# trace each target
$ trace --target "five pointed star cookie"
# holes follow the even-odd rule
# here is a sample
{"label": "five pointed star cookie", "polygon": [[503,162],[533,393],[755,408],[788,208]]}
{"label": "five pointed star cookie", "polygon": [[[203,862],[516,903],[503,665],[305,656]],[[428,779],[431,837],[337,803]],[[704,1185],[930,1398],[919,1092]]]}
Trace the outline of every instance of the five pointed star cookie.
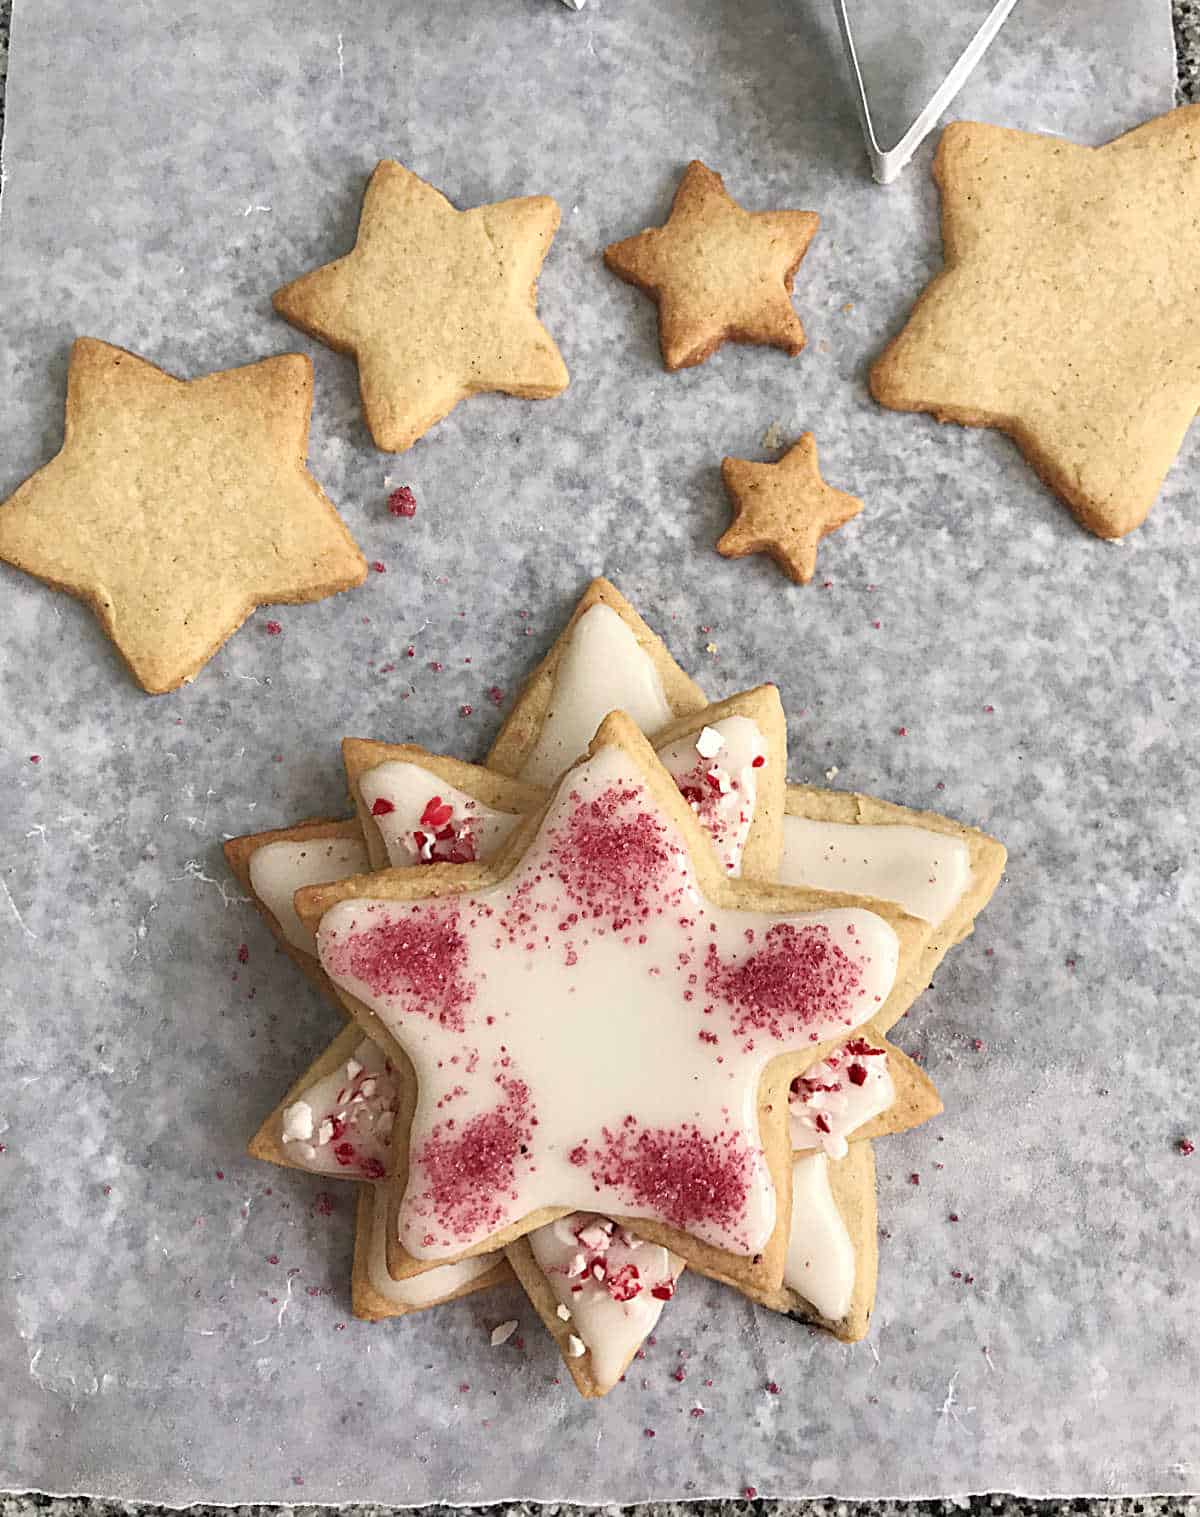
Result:
{"label": "five pointed star cookie", "polygon": [[1098,149],[981,123],[954,123],[944,130],[933,173],[941,192],[944,264],[870,374],[872,394],[886,407],[932,413],[938,420],[1002,429],[1086,528],[1107,539],[1122,536],[1143,522],[1200,404],[1200,105],[1177,109]]}
{"label": "five pointed star cookie", "polygon": [[820,476],[815,439],[807,432],[777,463],[767,464],[727,457],[722,461],[722,476],[734,510],[734,520],[716,544],[718,552],[727,557],[740,557],[759,552],[768,552],[789,577],[800,584],[810,582],[815,571],[817,547],[821,539],[858,515],[864,507],[860,499],[827,485]]}
{"label": "five pointed star cookie", "polygon": [[672,371],[704,362],[726,341],[772,345],[794,356],[805,347],[805,331],[790,302],[794,275],[819,225],[819,215],[805,211],[746,212],[726,191],[722,177],[697,160],[690,162],[678,187],[667,223],[608,246],[604,254],[605,263],[615,274],[651,295],[658,303],[660,344],[666,368]]}
{"label": "five pointed star cookie", "polygon": [[354,251],[298,279],[274,293],[273,305],[289,322],[357,361],[365,421],[378,448],[402,453],[469,395],[495,391],[525,398],[547,398],[562,392],[569,378],[560,353],[536,315],[537,277],[561,218],[556,202],[544,196],[506,200],[460,213],[438,191],[399,164],[385,159],[372,174],[363,203]]}
{"label": "five pointed star cookie", "polygon": [[313,375],[309,359],[292,353],[185,382],[120,349],[86,337],[74,343],[69,364],[63,449],[27,481],[0,508],[0,558],[89,604],[141,686],[153,695],[174,689],[191,678],[259,604],[311,602],[363,582],[367,565],[341,520],[305,466]]}
{"label": "five pointed star cookie", "polygon": [[[495,863],[397,871],[296,893],[301,919],[317,922],[320,960],[352,1010],[364,1005],[414,1062],[420,1092],[411,1130],[399,1236],[410,1258],[427,1265],[506,1242],[566,1209],[585,1207],[649,1218],[686,1258],[696,1240],[781,1273],[787,1214],[774,1208],[791,1151],[764,1074],[782,1055],[819,1058],[822,1046],[882,1013],[894,989],[902,996],[928,929],[889,904],[727,878],[692,811],[631,721],[619,712],[605,720],[586,758],[564,778],[543,813],[524,826]],[[586,1082],[572,1079],[581,1048],[591,1045]],[[613,1001],[615,978],[628,992]]]}

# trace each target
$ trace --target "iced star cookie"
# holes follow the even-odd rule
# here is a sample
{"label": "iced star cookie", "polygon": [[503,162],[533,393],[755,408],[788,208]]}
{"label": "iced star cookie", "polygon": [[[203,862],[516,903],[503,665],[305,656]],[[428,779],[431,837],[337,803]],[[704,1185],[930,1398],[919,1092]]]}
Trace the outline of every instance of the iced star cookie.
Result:
{"label": "iced star cookie", "polygon": [[747,212],[728,195],[721,176],[694,159],[683,173],[667,223],[606,247],[603,260],[611,271],[651,296],[658,305],[660,342],[665,366],[670,371],[702,363],[727,341],[775,346],[794,356],[804,348],[806,335],[790,299],[795,274],[819,226],[819,216],[807,211]]}
{"label": "iced star cookie", "polygon": [[526,681],[489,754],[487,767],[535,785],[549,785],[586,750],[602,720],[612,710],[622,710],[649,736],[673,720],[702,711],[709,702],[701,689],[677,664],[661,640],[613,585],[599,577],[588,586],[559,637]]}
{"label": "iced star cookie", "polygon": [[[725,877],[693,813],[628,717],[608,717],[584,760],[562,780],[544,813],[518,829],[497,863],[400,870],[297,892],[300,918],[319,923],[318,956],[351,1010],[365,1007],[415,1062],[419,1090],[406,1159],[408,1184],[399,1208],[393,1275],[501,1246],[568,1210],[590,1208],[629,1222],[706,1272],[777,1282],[786,1240],[786,1180],[790,1154],[782,1079],[800,1053],[812,1063],[880,1010],[919,954],[927,928],[892,906]],[[605,1024],[614,1048],[640,1047],[639,1073],[621,1056],[598,1066],[589,1030]],[[591,1060],[590,1081],[581,1089],[568,1077],[584,1046]],[[633,994],[614,1005],[607,986],[634,973]],[[555,1007],[553,1026],[540,1012]]]}
{"label": "iced star cookie", "polygon": [[142,359],[94,338],[79,338],[72,346],[68,371],[64,439],[61,451],[0,506],[0,559],[88,603],[138,683],[150,694],[166,693],[191,680],[258,605],[312,602],[362,583],[367,564],[333,507],[305,466],[312,399],[312,366],[307,358],[293,353],[182,382]]}
{"label": "iced star cookie", "polygon": [[283,951],[299,965],[319,989],[338,1005],[336,994],[317,961],[313,934],[298,920],[293,905],[294,892],[303,885],[318,884],[364,872],[370,865],[359,822],[351,818],[345,820],[319,819],[298,823],[294,826],[225,840],[222,850],[231,871],[259,909]]}
{"label": "iced star cookie", "polygon": [[366,1184],[359,1186],[351,1286],[353,1315],[361,1320],[374,1321],[403,1316],[450,1302],[511,1280],[512,1272],[504,1254],[483,1254],[399,1281],[392,1279],[386,1268],[386,1235],[387,1201],[385,1188]]}
{"label": "iced star cookie", "polygon": [[938,420],[999,429],[1009,434],[1045,483],[1066,502],[1083,526],[1105,538],[1121,537],[1144,521],[1200,405],[1200,105],[1172,111],[1098,148],[981,123],[957,122],[945,128],[933,164],[941,199],[944,263],[870,373],[871,393],[885,407],[932,413]]}
{"label": "iced star cookie", "polygon": [[560,222],[559,207],[546,196],[525,197],[458,212],[441,193],[399,164],[385,159],[374,169],[364,197],[355,247],[349,254],[299,278],[274,294],[274,308],[293,325],[357,360],[364,417],[377,448],[402,453],[467,396],[498,391],[523,398],[549,398],[568,385],[567,367],[536,313],[537,276]]}

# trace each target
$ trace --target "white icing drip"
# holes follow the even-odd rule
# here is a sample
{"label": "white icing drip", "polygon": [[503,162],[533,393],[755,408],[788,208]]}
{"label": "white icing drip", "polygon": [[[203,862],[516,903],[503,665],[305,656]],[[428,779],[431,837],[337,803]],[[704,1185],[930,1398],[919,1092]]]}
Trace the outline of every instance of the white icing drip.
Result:
{"label": "white icing drip", "polygon": [[779,875],[781,883],[852,893],[895,902],[912,915],[936,924],[945,920],[963,895],[970,881],[970,852],[964,840],[908,825],[870,825],[821,821],[788,815],[784,819],[784,843]]}
{"label": "white icing drip", "polygon": [[853,1244],[831,1191],[827,1156],[818,1153],[798,1158],[793,1162],[791,1227],[784,1271],[784,1284],[808,1301],[824,1319],[834,1322],[844,1319],[851,1307],[857,1263]]}
{"label": "white icing drip", "polygon": [[810,1067],[792,1082],[789,1101],[791,1143],[793,1150],[821,1149],[832,1159],[845,1157],[849,1135],[892,1105],[895,1099],[895,1087],[889,1070],[886,1052],[851,1039],[826,1059]]}
{"label": "white icing drip", "polygon": [[397,1093],[391,1067],[380,1049],[365,1037],[356,1045],[353,1057],[332,1073],[310,1084],[283,1113],[281,1135],[287,1157],[312,1172],[358,1179],[383,1179],[387,1169]]}
{"label": "white icing drip", "polygon": [[[423,862],[465,862],[493,857],[521,818],[489,807],[414,763],[390,760],[367,771],[358,779],[361,795],[384,841],[390,866],[400,868]],[[430,804],[439,799],[451,814],[442,821],[440,811],[429,812]],[[393,811],[374,812],[379,802],[393,806]],[[437,827],[421,819],[433,814]],[[449,830],[452,836],[439,838],[437,834]]]}
{"label": "white icing drip", "polygon": [[[849,1032],[876,1013],[894,981],[899,945],[890,925],[866,910],[848,907],[789,918],[719,908],[702,899],[682,841],[620,748],[606,748],[570,776],[517,869],[488,891],[443,902],[344,901],[324,916],[318,936],[322,963],[338,984],[366,1001],[407,1049],[417,1069],[420,1095],[412,1130],[409,1185],[400,1211],[400,1238],[412,1255],[428,1259],[453,1254],[545,1204],[647,1215],[686,1225],[695,1236],[746,1255],[761,1249],[775,1224],[774,1197],[758,1142],[757,1093],[761,1071],[775,1054]],[[626,1166],[627,1114],[645,1134],[662,1132],[668,1150],[705,1158],[738,1181],[724,1185],[727,1207],[698,1217],[671,1212],[647,1180],[638,1192]],[[771,994],[795,999],[776,1008],[775,1024],[792,1024],[787,1035],[736,1029],[745,1011],[731,979],[750,958],[785,950],[797,934],[829,944],[824,962],[844,965],[843,989],[832,1012],[815,1011],[811,997],[832,994],[829,981],[774,975]],[[512,1160],[515,1174],[468,1211],[465,1199],[451,1201],[441,1158],[475,1119],[499,1123],[528,1146]],[[450,974],[421,955],[420,932],[458,946],[459,963]],[[648,878],[620,879],[631,843],[658,852]],[[589,904],[576,910],[558,881],[574,867],[583,871]],[[592,828],[582,852],[571,841],[576,824]],[[405,961],[421,969],[415,982],[396,970]],[[455,983],[464,988],[465,1002],[446,999]],[[607,858],[617,873],[614,880],[595,862]],[[578,1078],[584,1050],[588,1078]]]}
{"label": "white icing drip", "polygon": [[590,1354],[594,1377],[604,1390],[616,1383],[630,1357],[655,1326],[683,1263],[664,1247],[646,1241],[605,1219],[578,1211],[530,1233],[527,1240],[560,1306],[559,1317],[565,1308],[578,1339]]}
{"label": "white icing drip", "polygon": [[313,935],[301,922],[294,909],[293,895],[302,886],[329,883],[369,869],[366,846],[358,839],[317,838],[302,842],[280,841],[263,845],[251,854],[248,866],[252,890],[277,920],[286,939],[293,946],[311,955],[316,950]]}
{"label": "white icing drip", "polygon": [[548,786],[586,750],[604,718],[613,710],[623,710],[645,733],[652,733],[670,722],[672,714],[656,666],[622,618],[609,605],[595,604],[578,619],[559,662],[549,709],[536,743],[522,767],[520,778],[530,783]]}
{"label": "white icing drip", "polygon": [[675,780],[697,816],[712,838],[720,860],[730,878],[741,874],[741,856],[755,814],[758,770],[753,763],[757,757],[765,761],[766,747],[760,728],[750,718],[735,716],[703,728],[698,736],[688,736],[658,749],[658,757]]}
{"label": "white icing drip", "polygon": [[390,1302],[410,1307],[419,1307],[435,1304],[494,1267],[502,1256],[498,1252],[477,1255],[456,1263],[441,1266],[403,1280],[393,1280],[386,1264],[387,1192],[383,1186],[374,1189],[370,1236],[367,1254],[367,1276],[373,1289]]}

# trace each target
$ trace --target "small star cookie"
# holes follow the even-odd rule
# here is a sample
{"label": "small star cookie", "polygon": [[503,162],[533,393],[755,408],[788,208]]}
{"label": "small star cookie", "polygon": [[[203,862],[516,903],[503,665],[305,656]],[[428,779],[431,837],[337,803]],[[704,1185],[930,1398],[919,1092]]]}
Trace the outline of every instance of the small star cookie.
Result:
{"label": "small star cookie", "polygon": [[178,380],[137,356],[98,340],[81,337],[72,346],[68,373],[64,441],[59,455],[28,479],[0,509],[0,559],[88,603],[143,689],[154,695],[171,691],[190,680],[258,605],[313,601],[362,583],[367,563],[305,464],[312,399],[312,367],[303,355],[288,354],[188,381]]}
{"label": "small star cookie", "polygon": [[468,395],[497,391],[524,398],[550,398],[568,386],[568,374],[560,353],[536,314],[537,277],[560,221],[559,207],[549,196],[524,197],[458,212],[441,193],[399,164],[385,159],[374,169],[364,197],[355,247],[349,254],[287,284],[273,295],[274,308],[297,328],[357,360],[364,417],[377,448],[402,453]]}
{"label": "small star cookie", "polygon": [[793,278],[819,225],[819,215],[806,211],[747,212],[727,193],[721,176],[696,159],[689,164],[677,190],[667,223],[608,246],[603,256],[610,271],[649,294],[658,303],[660,344],[666,368],[672,371],[702,363],[727,341],[775,346],[794,356],[805,347],[805,332],[790,302]]}
{"label": "small star cookie", "polygon": [[860,499],[827,485],[820,477],[815,440],[808,432],[774,465],[726,457],[722,463],[722,477],[734,508],[734,520],[716,544],[718,552],[727,557],[740,557],[759,552],[768,552],[789,577],[799,583],[809,583],[815,571],[817,547],[821,539],[858,515],[863,507]]}
{"label": "small star cookie", "polygon": [[874,398],[891,409],[930,412],[939,420],[1006,431],[1046,484],[1064,500],[1084,527],[1104,538],[1122,537],[1145,520],[1200,402],[1200,105],[1176,109],[1099,148],[980,123],[953,123],[943,132],[933,167],[941,198],[944,265],[918,300],[906,325],[873,366],[870,383]]}

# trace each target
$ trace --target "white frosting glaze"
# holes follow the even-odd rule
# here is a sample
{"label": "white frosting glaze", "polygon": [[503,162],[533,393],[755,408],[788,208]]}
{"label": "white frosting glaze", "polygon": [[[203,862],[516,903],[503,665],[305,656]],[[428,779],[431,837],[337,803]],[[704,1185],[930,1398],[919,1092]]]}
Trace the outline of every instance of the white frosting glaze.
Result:
{"label": "white frosting glaze", "polygon": [[521,818],[487,806],[418,765],[403,761],[389,761],[372,768],[359,778],[359,791],[381,834],[391,867],[405,867],[424,862],[466,862],[493,857]]}
{"label": "white frosting glaze", "polygon": [[784,1272],[784,1284],[808,1301],[824,1319],[840,1321],[850,1309],[855,1280],[856,1260],[853,1244],[830,1188],[827,1156],[818,1153],[797,1158],[793,1163],[791,1228]]}
{"label": "white frosting glaze", "polygon": [[530,783],[549,786],[571,764],[586,751],[603,719],[613,710],[623,710],[644,732],[652,733],[671,721],[672,714],[655,664],[617,612],[605,604],[595,604],[578,619],[559,662],[549,709],[536,743],[521,770],[520,778]]}
{"label": "white frosting glaze", "polygon": [[860,1039],[851,1039],[822,1061],[810,1067],[792,1082],[789,1098],[791,1144],[794,1151],[819,1148],[833,1160],[846,1155],[848,1137],[861,1126],[890,1107],[895,1099],[895,1087],[889,1070],[887,1053]]}
{"label": "white frosting glaze", "polygon": [[411,1055],[419,1078],[419,1101],[412,1128],[409,1182],[400,1210],[400,1240],[413,1256],[429,1260],[457,1253],[543,1205],[659,1218],[742,1255],[759,1251],[774,1228],[774,1196],[758,1141],[757,1092],[761,1071],[774,1055],[846,1034],[876,1014],[894,981],[899,945],[890,925],[864,908],[842,908],[785,918],[717,907],[702,897],[683,840],[654,802],[628,754],[609,746],[565,780],[520,865],[502,881],[479,894],[411,902],[348,900],[328,911],[317,933],[321,962],[334,981],[369,1004]]}
{"label": "white frosting glaze", "polygon": [[741,857],[755,811],[758,772],[766,761],[766,745],[760,729],[750,718],[735,716],[702,728],[699,734],[681,739],[658,750],[658,757],[674,779],[700,821],[712,837],[720,861],[731,877],[741,873]]}
{"label": "white frosting glaze", "polygon": [[666,1302],[674,1294],[674,1281],[683,1263],[672,1252],[592,1213],[576,1212],[528,1234],[529,1245],[559,1304],[559,1320],[568,1321],[590,1355],[594,1377],[605,1390],[617,1382],[630,1356],[656,1324]]}
{"label": "white frosting glaze", "polygon": [[393,1121],[397,1104],[397,1092],[390,1062],[370,1039],[360,1039],[350,1060],[331,1073],[308,1086],[282,1113],[281,1136],[287,1157],[301,1167],[314,1173],[339,1175],[349,1178],[376,1180],[384,1178],[387,1171]]}
{"label": "white frosting glaze", "polygon": [[254,892],[276,919],[288,942],[298,949],[311,954],[315,948],[313,936],[301,922],[294,909],[293,898],[295,891],[304,886],[332,882],[369,869],[366,847],[359,839],[316,838],[303,842],[279,841],[263,845],[251,854],[249,864],[250,883]]}
{"label": "white frosting glaze", "polygon": [[968,886],[970,875],[970,851],[962,839],[907,825],[879,825],[826,822],[788,815],[784,817],[783,850],[779,878],[782,883],[853,893],[896,902],[908,913],[936,924],[947,918]]}
{"label": "white frosting glaze", "polygon": [[394,1280],[388,1271],[386,1260],[387,1210],[387,1191],[383,1186],[374,1189],[372,1217],[367,1255],[367,1275],[373,1289],[390,1302],[410,1307],[419,1307],[434,1304],[492,1269],[502,1257],[498,1252],[473,1256],[460,1262],[444,1265],[403,1280]]}

